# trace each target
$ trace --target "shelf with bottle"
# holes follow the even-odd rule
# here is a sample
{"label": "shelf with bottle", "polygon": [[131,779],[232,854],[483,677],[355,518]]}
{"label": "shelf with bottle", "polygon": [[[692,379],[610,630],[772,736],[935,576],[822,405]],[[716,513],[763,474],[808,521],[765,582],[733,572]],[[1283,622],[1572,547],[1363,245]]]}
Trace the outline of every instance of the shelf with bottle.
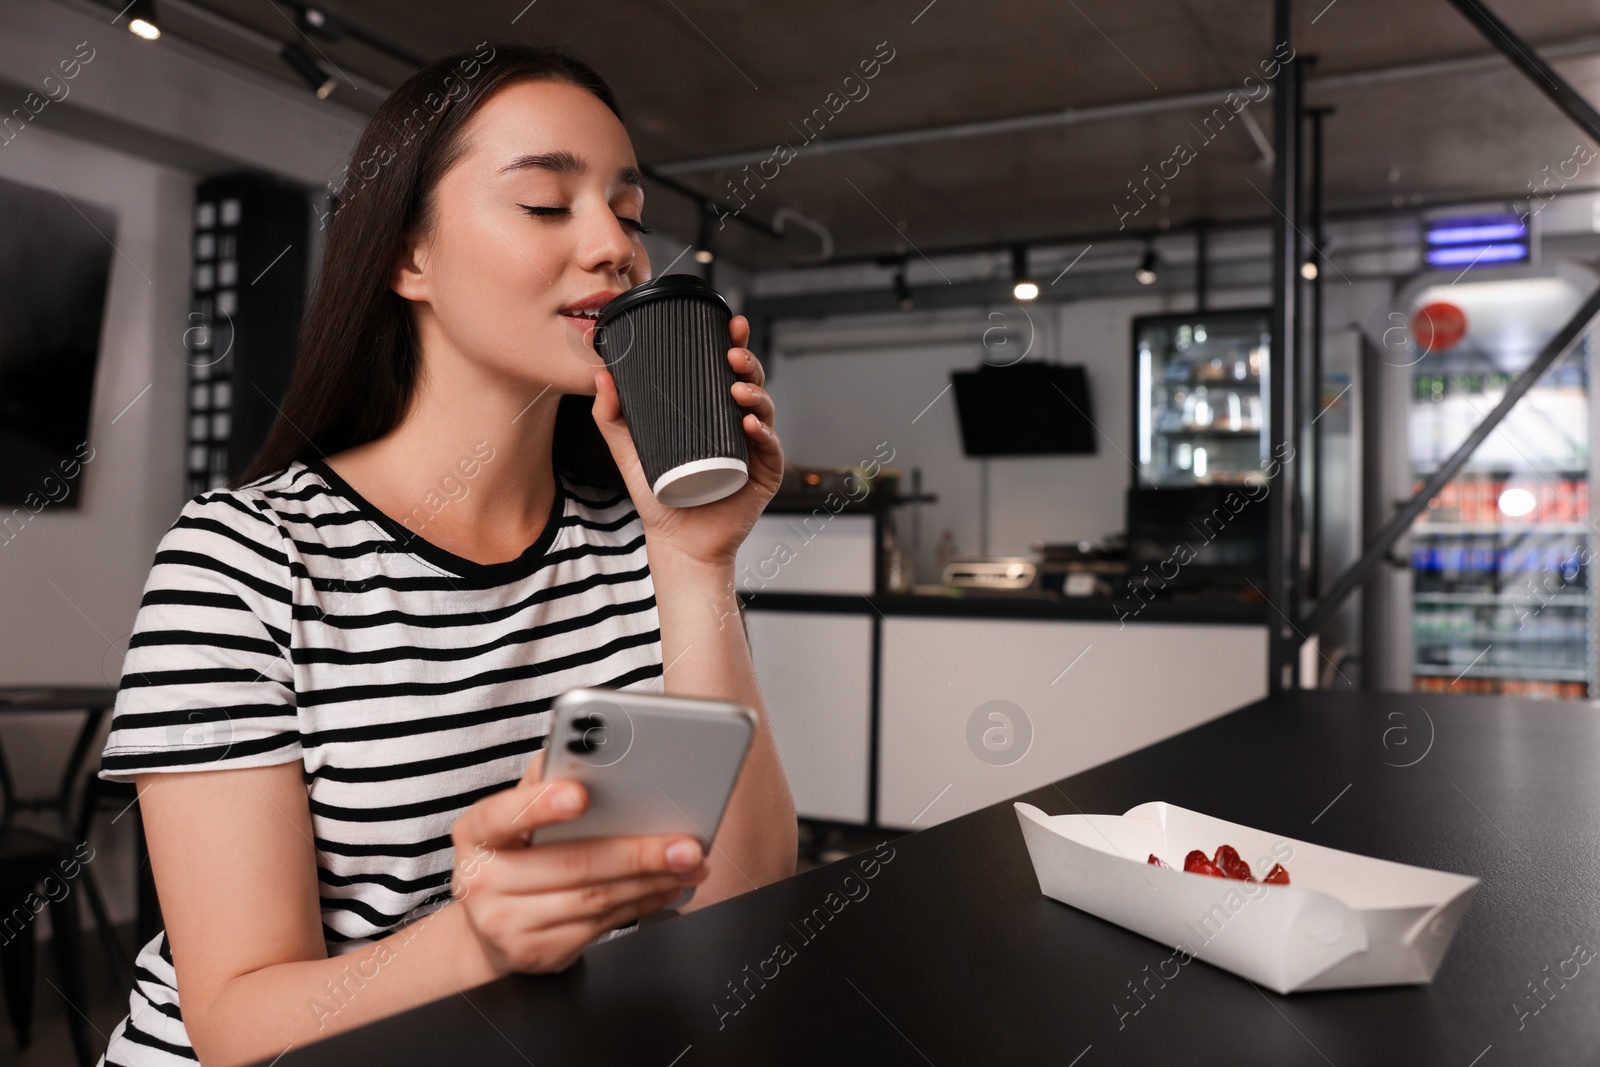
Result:
{"label": "shelf with bottle", "polygon": [[[1448,482],[1430,502],[1417,521],[1417,531],[1438,524],[1477,524],[1510,529],[1533,527],[1548,528],[1552,525],[1575,525],[1582,530],[1589,515],[1589,487],[1586,472],[1548,471],[1528,475],[1498,469],[1473,472]],[[1411,492],[1420,492],[1423,482],[1416,479]]]}
{"label": "shelf with bottle", "polygon": [[1530,534],[1587,534],[1591,528],[1587,523],[1576,522],[1566,523],[1543,522],[1535,524],[1519,521],[1475,523],[1437,522],[1419,522],[1412,530],[1413,536],[1445,536],[1463,534],[1497,534],[1503,536],[1520,536]]}
{"label": "shelf with bottle", "polygon": [[1259,341],[1253,344],[1240,338],[1219,342],[1177,345],[1178,352],[1168,357],[1161,375],[1171,385],[1210,385],[1254,383],[1259,387],[1266,360],[1267,345]]}
{"label": "shelf with bottle", "polygon": [[1263,479],[1260,463],[1260,438],[1236,434],[1165,438],[1155,443],[1163,462],[1152,480],[1164,485],[1225,484],[1242,484]]}
{"label": "shelf with bottle", "polygon": [[[1519,679],[1547,681],[1588,682],[1587,671],[1575,669],[1567,670],[1547,668],[1506,668],[1486,667],[1480,664],[1469,668],[1472,674],[1491,679]],[[1450,678],[1457,677],[1463,672],[1458,667],[1439,667],[1420,664],[1413,664],[1412,673],[1417,676]]]}
{"label": "shelf with bottle", "polygon": [[1413,590],[1415,595],[1476,593],[1544,599],[1551,595],[1584,590],[1588,583],[1586,535],[1535,531],[1444,535],[1414,540],[1412,551]]}
{"label": "shelf with bottle", "polygon": [[1161,435],[1191,434],[1224,431],[1237,434],[1259,435],[1264,424],[1263,405],[1259,392],[1245,392],[1230,388],[1221,388],[1200,384],[1191,389],[1180,388],[1173,391],[1156,414],[1154,432]]}
{"label": "shelf with bottle", "polygon": [[1261,425],[1242,425],[1239,429],[1232,429],[1225,426],[1188,426],[1172,429],[1159,429],[1155,432],[1160,436],[1169,438],[1186,437],[1243,437],[1258,438],[1262,430]]}
{"label": "shelf with bottle", "polygon": [[1423,675],[1413,678],[1414,691],[1479,695],[1504,695],[1538,699],[1576,700],[1587,699],[1589,687],[1587,681],[1556,681],[1475,677],[1450,678],[1442,675],[1434,676]]}
{"label": "shelf with bottle", "polygon": [[1500,592],[1428,592],[1414,593],[1412,599],[1417,604],[1438,603],[1499,604],[1510,602],[1526,602],[1532,605],[1554,605],[1566,607],[1584,607],[1590,602],[1587,592],[1578,593],[1546,592],[1537,596],[1525,590],[1508,589]]}
{"label": "shelf with bottle", "polygon": [[1489,642],[1525,640],[1566,641],[1587,640],[1589,624],[1581,603],[1539,606],[1501,602],[1478,604],[1442,601],[1418,606],[1413,614],[1412,625],[1415,640],[1431,642]]}
{"label": "shelf with bottle", "polygon": [[[1468,468],[1499,467],[1534,472],[1556,469],[1586,470],[1589,463],[1587,373],[1581,361],[1555,368],[1529,390],[1508,415],[1498,431],[1479,446]],[[1429,370],[1414,376],[1413,402],[1410,414],[1410,451],[1413,467],[1419,471],[1436,470],[1503,397],[1516,376],[1496,369],[1461,371]]]}
{"label": "shelf with bottle", "polygon": [[1501,604],[1432,604],[1417,605],[1412,618],[1413,657],[1417,673],[1471,671],[1505,676],[1558,677],[1586,677],[1589,669],[1590,620],[1582,605]]}

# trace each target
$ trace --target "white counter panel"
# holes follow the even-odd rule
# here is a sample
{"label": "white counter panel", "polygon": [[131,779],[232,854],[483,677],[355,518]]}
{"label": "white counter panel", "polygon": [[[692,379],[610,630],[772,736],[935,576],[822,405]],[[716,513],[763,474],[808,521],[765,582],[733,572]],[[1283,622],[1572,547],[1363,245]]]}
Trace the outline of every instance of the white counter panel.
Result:
{"label": "white counter panel", "polygon": [[[881,673],[881,739],[879,821],[884,827],[923,828],[1081,771],[1195,726],[1266,695],[1267,629],[1263,626],[1138,623],[1131,624],[891,616],[884,622]],[[981,706],[998,700],[981,714],[971,744],[968,729]],[[1160,782],[1150,782],[1148,800],[1162,799]],[[1072,810],[1064,797],[1052,811]],[[1029,725],[1032,743],[1022,744]]]}
{"label": "white counter panel", "polygon": [[868,815],[872,617],[867,615],[747,610],[746,615],[752,656],[769,718],[799,816],[864,825]]}

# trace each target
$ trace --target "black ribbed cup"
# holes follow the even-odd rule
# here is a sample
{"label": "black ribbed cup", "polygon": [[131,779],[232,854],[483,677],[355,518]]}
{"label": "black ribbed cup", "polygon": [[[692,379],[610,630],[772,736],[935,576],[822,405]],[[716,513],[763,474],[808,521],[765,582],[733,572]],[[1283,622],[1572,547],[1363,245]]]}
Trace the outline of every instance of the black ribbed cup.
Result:
{"label": "black ribbed cup", "polygon": [[608,303],[599,317],[593,337],[595,347],[615,379],[623,413],[645,473],[657,500],[668,506],[689,507],[714,501],[734,493],[748,481],[748,449],[741,423],[743,414],[730,390],[738,379],[729,362],[731,310],[725,299],[700,277],[672,273],[629,290]]}

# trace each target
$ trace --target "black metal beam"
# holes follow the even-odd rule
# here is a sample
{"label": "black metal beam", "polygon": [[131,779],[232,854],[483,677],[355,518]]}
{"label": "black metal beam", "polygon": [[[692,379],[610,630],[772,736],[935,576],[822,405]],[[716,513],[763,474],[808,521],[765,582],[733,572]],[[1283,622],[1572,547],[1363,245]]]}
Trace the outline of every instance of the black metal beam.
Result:
{"label": "black metal beam", "polygon": [[1559,74],[1479,0],[1448,0],[1457,11],[1470,22],[1516,66],[1570,118],[1600,143],[1600,113]]}
{"label": "black metal beam", "polygon": [[1324,183],[1323,119],[1333,108],[1312,108],[1307,111],[1311,126],[1309,175],[1310,245],[1307,261],[1316,268],[1310,291],[1309,355],[1311,407],[1314,413],[1308,428],[1310,457],[1307,467],[1311,478],[1308,526],[1310,546],[1306,594],[1310,599],[1321,595],[1323,487],[1322,405],[1324,338],[1324,293],[1327,265],[1323,252],[1326,240],[1326,211]]}
{"label": "black metal beam", "polygon": [[1424,485],[1378,533],[1364,551],[1362,557],[1341,575],[1302,626],[1303,633],[1315,633],[1330,621],[1345,598],[1361,585],[1442,488],[1456,476],[1474,452],[1537,381],[1574,347],[1600,316],[1600,288],[1597,288],[1558,333],[1549,341],[1536,359],[1508,388],[1503,398]]}
{"label": "black metal beam", "polygon": [[[1306,230],[1308,211],[1305,110],[1304,106],[1306,69],[1315,64],[1315,55],[1297,55],[1285,76],[1293,79],[1295,115],[1293,119],[1295,163],[1293,174],[1292,280],[1294,297],[1292,308],[1294,346],[1289,354],[1293,361],[1290,380],[1292,409],[1287,426],[1298,458],[1288,477],[1293,489],[1289,547],[1291,559],[1285,622],[1300,619],[1306,605],[1310,565],[1307,516],[1309,512],[1308,491],[1316,479],[1316,455],[1310,454],[1308,428],[1311,419],[1313,378],[1308,370],[1307,285],[1302,268],[1308,256]],[[1292,648],[1298,648],[1300,642],[1293,633],[1285,635]]]}
{"label": "black metal beam", "polygon": [[[1268,693],[1277,693],[1293,687],[1297,645],[1291,622],[1299,538],[1294,527],[1295,471],[1284,445],[1297,441],[1297,429],[1293,424],[1298,323],[1297,309],[1299,241],[1294,216],[1298,209],[1300,104],[1297,60],[1291,59],[1281,70],[1273,107],[1274,145],[1272,285],[1273,289],[1272,333],[1268,383],[1269,443],[1267,596],[1271,607],[1268,648]],[[1292,44],[1293,26],[1291,0],[1274,0],[1274,50]]]}
{"label": "black metal beam", "polygon": [[[1164,230],[1158,228],[1075,232],[1028,238],[1026,243],[1033,248],[1105,242],[1144,243],[1152,239],[1169,238],[1192,233],[1202,227],[1212,231],[1244,231],[1269,228],[1273,218],[1264,214],[1218,221],[1210,218],[1175,223]],[[1395,218],[1419,218],[1431,212],[1459,207],[1479,207],[1490,202],[1527,200],[1530,194],[1525,189],[1518,191],[1500,191],[1465,197],[1426,199],[1396,209],[1388,202],[1350,206],[1326,212],[1329,223]],[[785,268],[793,271],[834,268],[843,265],[880,264],[888,257],[898,258],[902,253],[878,252],[852,253],[820,261],[796,262]],[[931,258],[950,256],[1005,252],[1018,242],[1012,239],[944,246],[919,246],[921,252]],[[1600,183],[1581,186],[1569,183],[1566,187],[1540,195],[1545,199],[1585,196],[1600,192]]]}
{"label": "black metal beam", "polygon": [[[1042,277],[1040,294],[1033,306],[1089,299],[1170,295],[1180,300],[1196,286],[1195,267],[1188,263],[1163,265],[1157,283],[1146,287],[1134,281],[1131,264],[1126,271],[1080,274],[1076,269],[1051,286],[1049,274]],[[804,292],[795,294],[746,297],[746,314],[768,316],[775,320],[812,319],[841,315],[900,313],[900,298],[888,279],[878,288],[857,288]],[[1008,275],[984,281],[920,284],[913,289],[916,311],[926,311],[934,308],[1028,306],[1016,301]],[[1271,284],[1267,263],[1260,258],[1211,264],[1208,273],[1210,287],[1226,289],[1261,289]]]}
{"label": "black metal beam", "polygon": [[[1362,556],[1338,578],[1301,624],[1300,634],[1315,634],[1333,618],[1343,602],[1361,585],[1432,499],[1465,464],[1477,447],[1492,433],[1531,386],[1576,344],[1600,313],[1600,289],[1596,290],[1508,389],[1501,402],[1481,422],[1421,490],[1410,499],[1364,550]],[[1592,138],[1600,143],[1600,113],[1479,0],[1447,0],[1566,114]]]}

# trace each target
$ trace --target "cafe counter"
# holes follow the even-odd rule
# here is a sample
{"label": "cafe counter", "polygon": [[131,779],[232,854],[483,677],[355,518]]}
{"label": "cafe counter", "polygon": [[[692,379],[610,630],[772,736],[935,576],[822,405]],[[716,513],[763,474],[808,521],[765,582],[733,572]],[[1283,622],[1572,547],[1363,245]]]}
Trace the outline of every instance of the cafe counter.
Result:
{"label": "cafe counter", "polygon": [[767,710],[801,817],[827,822],[919,830],[1145,747],[1265,695],[1267,672],[1266,606],[1157,600],[1133,616],[1114,614],[1109,601],[993,596],[936,596],[763,592],[745,596],[745,623]]}

